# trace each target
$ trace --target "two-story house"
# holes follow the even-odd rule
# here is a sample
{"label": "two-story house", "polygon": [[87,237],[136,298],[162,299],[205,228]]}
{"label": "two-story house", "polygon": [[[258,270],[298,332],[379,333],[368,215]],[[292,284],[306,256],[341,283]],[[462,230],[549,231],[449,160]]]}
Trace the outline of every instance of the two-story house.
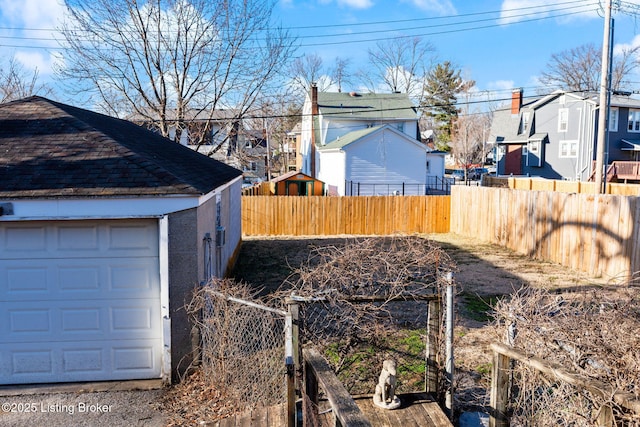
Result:
{"label": "two-story house", "polygon": [[318,92],[314,85],[304,104],[298,163],[300,171],[327,184],[330,194],[348,195],[403,194],[425,194],[429,192],[429,177],[444,177],[444,153],[434,151],[421,142],[418,126],[418,115],[407,94],[395,93],[352,93]]}
{"label": "two-story house", "polygon": [[[513,90],[511,105],[494,113],[489,142],[496,144],[497,173],[503,175],[525,175],[545,178],[588,181],[593,175],[598,123],[599,96],[594,93],[576,93],[559,91],[524,102],[522,89]],[[615,94],[611,96],[607,135],[606,162],[609,166],[608,179],[640,179],[635,174],[629,175],[624,169],[637,161],[640,150],[640,101],[627,95]]]}

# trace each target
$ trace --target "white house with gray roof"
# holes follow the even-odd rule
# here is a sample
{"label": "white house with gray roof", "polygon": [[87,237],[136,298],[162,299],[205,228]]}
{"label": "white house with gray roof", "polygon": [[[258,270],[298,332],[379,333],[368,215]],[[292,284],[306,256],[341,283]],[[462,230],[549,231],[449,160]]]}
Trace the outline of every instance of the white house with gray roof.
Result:
{"label": "white house with gray roof", "polygon": [[300,168],[302,172],[321,180],[327,184],[332,195],[428,194],[438,178],[442,180],[444,173],[444,153],[435,152],[420,141],[417,111],[406,94],[397,93],[375,94],[320,92],[314,86],[303,107],[302,133],[299,154],[301,159]]}

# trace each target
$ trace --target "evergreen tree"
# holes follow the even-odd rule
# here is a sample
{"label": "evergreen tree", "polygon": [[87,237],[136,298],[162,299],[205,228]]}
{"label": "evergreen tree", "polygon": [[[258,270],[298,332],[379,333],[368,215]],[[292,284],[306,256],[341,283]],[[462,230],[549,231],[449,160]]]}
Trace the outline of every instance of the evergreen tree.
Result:
{"label": "evergreen tree", "polygon": [[439,149],[447,149],[450,142],[453,128],[453,123],[458,116],[458,110],[455,105],[457,100],[456,94],[460,92],[464,86],[464,82],[460,75],[460,70],[455,70],[449,61],[445,61],[444,63],[438,64],[428,73],[425,83],[425,97],[421,106],[426,116],[434,120],[436,128],[436,144]]}

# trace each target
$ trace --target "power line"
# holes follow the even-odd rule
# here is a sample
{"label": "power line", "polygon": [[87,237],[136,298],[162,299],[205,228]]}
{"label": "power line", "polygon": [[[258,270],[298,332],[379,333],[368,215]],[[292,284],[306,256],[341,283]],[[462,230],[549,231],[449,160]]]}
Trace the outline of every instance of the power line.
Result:
{"label": "power line", "polygon": [[[596,11],[597,2],[584,3],[580,1],[573,1],[556,4],[553,9],[546,7],[538,12],[530,12],[508,16],[508,18],[524,18],[530,16],[535,17],[527,19],[521,19],[505,24],[494,24],[429,32],[421,34],[407,35],[392,37],[390,39],[431,36],[451,33],[501,27],[507,25],[512,25],[543,20],[559,18],[573,15]],[[325,38],[347,37],[351,39],[331,42],[325,41],[317,43],[303,43],[299,47],[307,47],[331,45],[361,43],[386,40],[390,38],[352,39],[362,35],[396,32],[400,30],[390,29],[363,31],[344,34],[307,35],[284,37],[287,39],[300,40],[318,38]],[[499,17],[453,22],[409,28],[400,28],[403,32],[429,28],[447,28],[470,24],[473,25],[498,20]],[[12,36],[0,36],[0,39],[39,41],[59,41],[55,38]],[[67,48],[59,46],[39,46],[9,45],[5,44],[0,47],[39,49],[49,49],[62,50]],[[360,23],[356,25],[376,25],[386,22],[407,22],[445,19],[441,18],[426,18],[409,20]],[[446,18],[455,18],[499,13],[496,11],[457,15],[452,15]],[[328,28],[346,26],[348,24],[338,24],[334,25],[301,27],[291,27],[286,30],[300,28]],[[509,12],[522,11],[538,8],[541,6],[532,6],[505,10]],[[35,31],[57,31],[52,29],[26,29],[22,30]],[[573,6],[557,7],[564,5],[572,5],[578,3],[580,10]],[[15,28],[6,28],[0,27],[0,30],[19,30]],[[571,12],[552,14],[560,11],[574,10]],[[262,40],[253,38],[252,42],[258,42]],[[83,40],[79,41],[91,41],[87,39]]]}

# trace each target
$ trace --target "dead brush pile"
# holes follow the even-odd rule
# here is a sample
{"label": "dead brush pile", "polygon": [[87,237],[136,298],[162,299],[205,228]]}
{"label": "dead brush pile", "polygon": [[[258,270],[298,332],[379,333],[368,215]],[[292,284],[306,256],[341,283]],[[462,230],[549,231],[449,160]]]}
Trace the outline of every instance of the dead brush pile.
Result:
{"label": "dead brush pile", "polygon": [[[325,356],[347,388],[353,394],[372,393],[384,359],[390,357],[397,360],[402,377],[399,390],[412,391],[421,386],[415,383],[424,380],[424,351],[427,302],[418,297],[428,295],[440,294],[445,284],[444,275],[455,268],[453,261],[439,246],[427,239],[414,236],[397,236],[395,237],[357,239],[342,246],[323,246],[311,251],[309,259],[284,282],[278,297],[281,301],[292,294],[307,302],[301,304],[301,342],[317,347]],[[417,381],[408,379],[414,374]]]}
{"label": "dead brush pile", "polygon": [[613,401],[613,392],[626,392],[640,398],[640,299],[640,289],[635,287],[620,288],[608,288],[556,295],[543,290],[528,289],[517,292],[511,298],[500,301],[495,308],[495,316],[502,338],[513,346],[527,353],[561,365],[568,370],[595,380],[608,384],[611,388],[604,397],[582,390],[540,373],[517,362],[513,366],[513,381],[511,396],[512,411],[511,426],[596,426],[600,408],[605,404],[613,408],[617,426],[640,426],[640,416],[622,408]]}

